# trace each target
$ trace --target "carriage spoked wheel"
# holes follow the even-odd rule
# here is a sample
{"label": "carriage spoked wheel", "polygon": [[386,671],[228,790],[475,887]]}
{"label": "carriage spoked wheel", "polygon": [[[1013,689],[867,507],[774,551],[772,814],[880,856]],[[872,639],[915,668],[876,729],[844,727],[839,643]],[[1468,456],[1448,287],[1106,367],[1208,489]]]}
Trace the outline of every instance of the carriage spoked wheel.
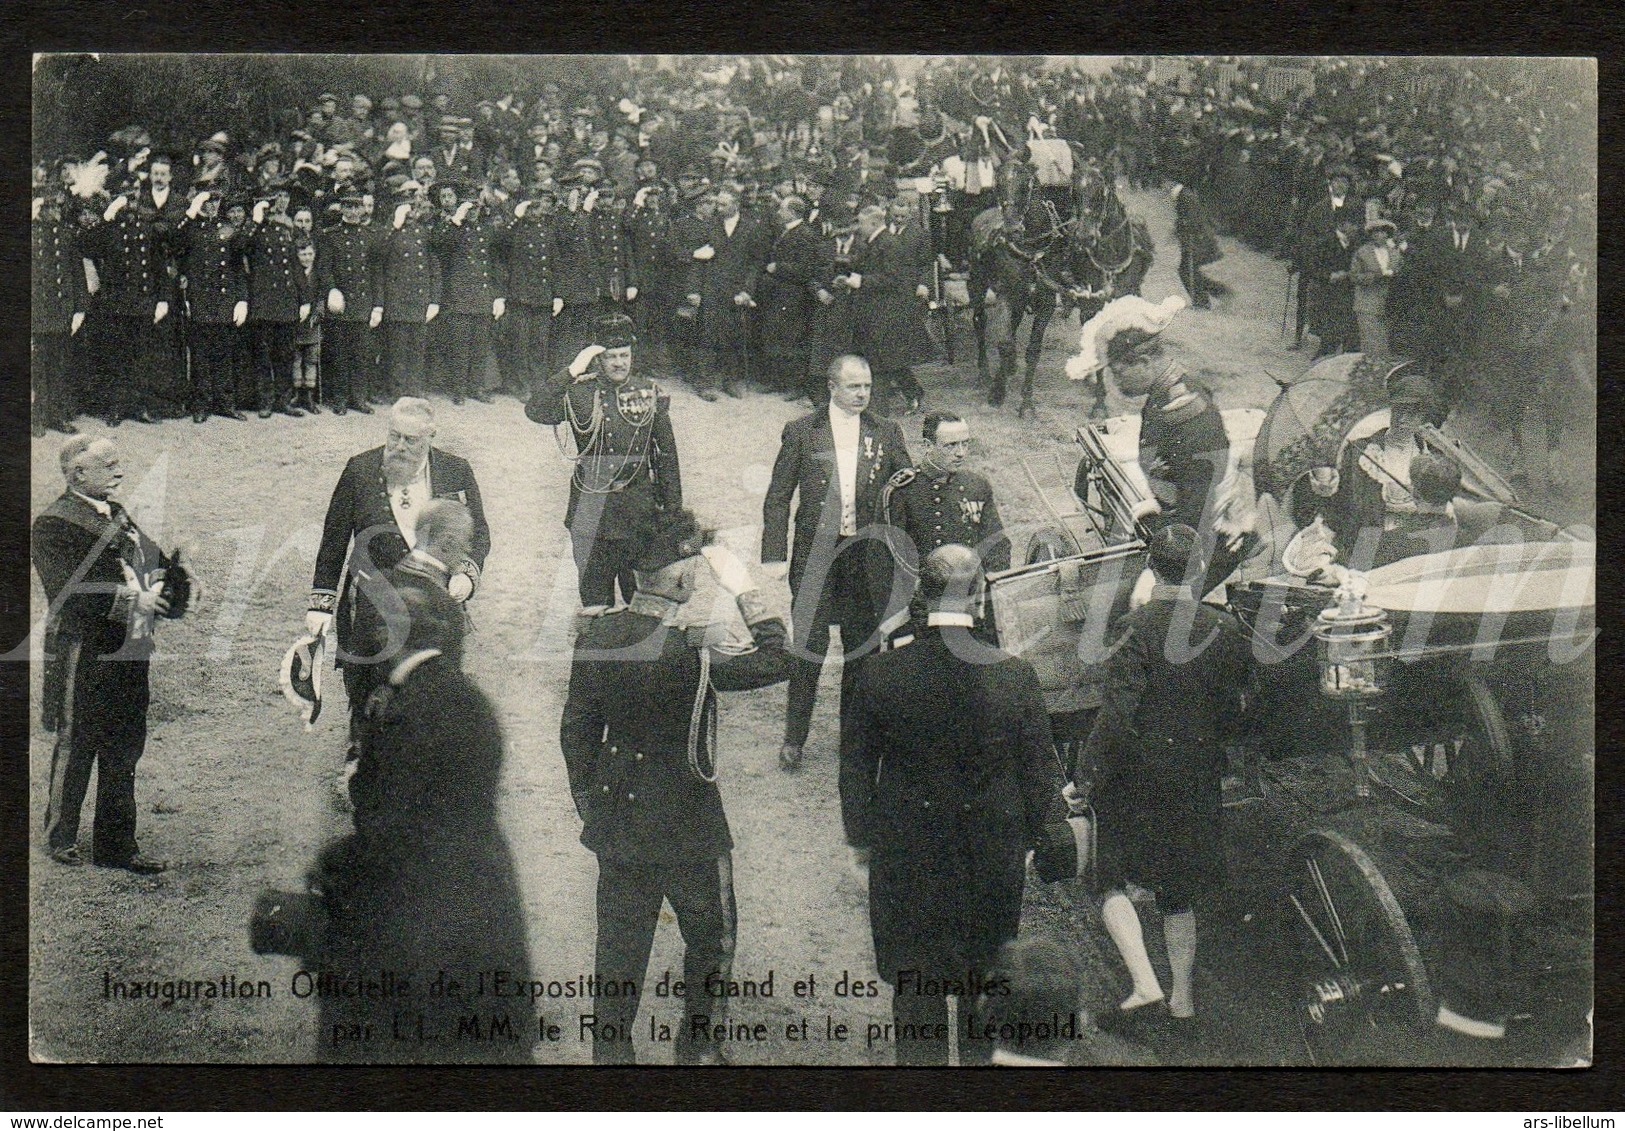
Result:
{"label": "carriage spoked wheel", "polygon": [[1288,898],[1303,946],[1305,995],[1298,1009],[1298,1023],[1311,1061],[1317,1065],[1393,1063],[1395,1046],[1410,1043],[1435,1020],[1437,1005],[1425,965],[1404,912],[1376,863],[1357,843],[1335,830],[1310,831],[1297,842]]}
{"label": "carriage spoked wheel", "polygon": [[1479,822],[1514,775],[1513,741],[1496,695],[1477,674],[1466,673],[1456,685],[1454,710],[1443,714],[1454,723],[1413,743],[1400,740],[1400,748],[1373,766],[1373,779],[1390,797],[1421,816],[1451,824]]}
{"label": "carriage spoked wheel", "polygon": [[1071,555],[1076,552],[1072,539],[1065,533],[1057,528],[1047,527],[1036,532],[1029,541],[1023,564],[1031,565],[1060,559]]}

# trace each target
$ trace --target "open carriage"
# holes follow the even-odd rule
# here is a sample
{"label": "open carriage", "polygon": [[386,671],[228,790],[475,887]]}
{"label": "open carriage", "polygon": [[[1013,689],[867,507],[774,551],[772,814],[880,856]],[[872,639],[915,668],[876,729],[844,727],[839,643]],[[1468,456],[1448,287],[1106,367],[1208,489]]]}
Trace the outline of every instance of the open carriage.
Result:
{"label": "open carriage", "polygon": [[[1463,472],[1461,533],[1455,549],[1401,560],[1366,572],[1364,604],[1339,606],[1334,586],[1281,569],[1282,529],[1233,576],[1221,596],[1252,637],[1252,658],[1233,770],[1257,805],[1240,811],[1268,832],[1253,843],[1276,857],[1261,869],[1285,929],[1281,947],[1308,1059],[1315,1063],[1428,1063],[1425,1048],[1441,1024],[1480,1036],[1535,1030],[1556,1064],[1564,1047],[1587,1049],[1592,934],[1594,542],[1534,517],[1466,446],[1437,433],[1432,443],[1459,458]],[[1149,534],[1135,517],[1147,492],[1135,463],[1134,422],[1121,418],[1079,428],[1080,461],[1053,512],[1057,523],[1031,538],[1023,565],[989,579],[1001,645],[1030,659],[1039,673],[1065,755],[1072,757],[1098,704],[1115,621],[1127,608],[1145,562]],[[1264,488],[1282,485],[1285,414],[1318,402],[1304,426],[1347,436],[1370,426],[1370,406],[1341,404],[1335,391],[1288,388],[1269,413],[1227,413],[1233,469]],[[1028,465],[1035,487],[1046,494],[1041,465]],[[1261,511],[1283,521],[1266,496]]]}

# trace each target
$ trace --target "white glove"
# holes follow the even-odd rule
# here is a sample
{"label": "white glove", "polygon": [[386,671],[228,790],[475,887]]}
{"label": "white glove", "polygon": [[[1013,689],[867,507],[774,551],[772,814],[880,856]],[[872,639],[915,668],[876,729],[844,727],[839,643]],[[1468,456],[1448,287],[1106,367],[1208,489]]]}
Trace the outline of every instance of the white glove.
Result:
{"label": "white glove", "polygon": [[31,211],[33,220],[38,220],[44,203],[44,198],[40,197],[34,197],[32,201]]}
{"label": "white glove", "polygon": [[161,596],[161,588],[146,589],[136,585],[134,602],[136,610],[145,615],[159,615],[167,613],[170,607],[168,601]]}
{"label": "white glove", "polygon": [[383,318],[384,310],[382,306],[376,306],[371,309],[368,326],[371,328],[377,328],[381,323]]}
{"label": "white glove", "polygon": [[308,302],[300,305],[299,310],[299,321],[303,322],[309,318],[311,311],[311,306]]}
{"label": "white glove", "polygon": [[769,262],[765,267],[765,271],[771,274],[776,272],[776,262]]}
{"label": "white glove", "polygon": [[319,638],[329,630],[333,617],[332,613],[312,610],[307,612],[305,620],[305,628],[308,635]]}
{"label": "white glove", "polygon": [[740,292],[734,296],[733,300],[737,306],[746,306],[752,304],[752,299],[748,292]]}
{"label": "white glove", "polygon": [[701,552],[713,570],[722,589],[737,599],[741,594],[757,588],[747,568],[729,548],[720,544],[713,544],[704,547]]}
{"label": "white glove", "polygon": [[329,312],[336,315],[342,315],[345,310],[345,300],[341,290],[334,288],[328,292],[327,301],[327,307]]}
{"label": "white glove", "polygon": [[555,297],[552,301],[551,308],[553,316],[557,316],[561,312],[565,304],[562,298]]}
{"label": "white glove", "polygon": [[916,286],[916,297],[920,299],[928,299],[930,292],[928,287],[922,283]]}
{"label": "white glove", "polygon": [[246,300],[240,300],[234,305],[232,316],[233,325],[239,327],[246,323],[248,312],[248,304]]}
{"label": "white glove", "polygon": [[472,580],[465,573],[455,573],[449,580],[447,590],[449,595],[458,602],[466,602],[471,596],[474,588]]}
{"label": "white glove", "polygon": [[411,209],[411,205],[406,202],[397,206],[393,214],[392,223],[393,230],[399,231],[403,229],[405,221]]}
{"label": "white glove", "polygon": [[572,377],[580,378],[596,358],[606,350],[604,346],[593,344],[587,346],[581,350],[570,364],[568,370]]}
{"label": "white glove", "polygon": [[696,293],[691,293],[686,296],[689,305],[696,307],[700,307],[702,300],[701,294]]}
{"label": "white glove", "polygon": [[457,226],[461,226],[464,222],[468,213],[474,205],[474,201],[464,201],[458,207],[452,218],[452,223]]}
{"label": "white glove", "polygon": [[1062,795],[1068,807],[1069,816],[1080,816],[1087,815],[1089,808],[1089,792],[1087,788],[1080,788],[1075,782],[1069,782],[1063,787]]}
{"label": "white glove", "polygon": [[954,267],[945,254],[939,254],[937,258],[938,265],[942,271],[951,272]]}
{"label": "white glove", "polygon": [[862,275],[853,271],[846,276],[847,285],[852,289],[860,289],[862,282]]}
{"label": "white glove", "polygon": [[440,311],[440,306],[436,303],[432,303],[427,305],[425,323],[431,322],[436,318]]}
{"label": "white glove", "polygon": [[505,298],[499,297],[493,300],[492,308],[493,318],[499,320],[504,316],[506,308],[505,303]]}
{"label": "white glove", "polygon": [[596,188],[588,192],[581,205],[581,211],[587,213],[591,213],[599,197],[599,192]]}
{"label": "white glove", "polygon": [[155,311],[153,320],[155,325],[161,322],[168,315],[170,308],[167,301],[158,301],[155,306]]}
{"label": "white glove", "polygon": [[70,324],[70,336],[77,333],[82,327],[85,317],[85,312],[75,312],[72,316]]}
{"label": "white glove", "polygon": [[268,207],[268,201],[261,200],[255,203],[252,212],[252,219],[255,224],[263,224]]}
{"label": "white glove", "polygon": [[648,194],[652,190],[650,185],[640,189],[635,193],[632,204],[634,209],[640,209],[643,207]]}
{"label": "white glove", "polygon": [[122,210],[128,205],[129,199],[122,195],[114,198],[104,211],[103,216],[104,221],[109,222],[113,221]]}
{"label": "white glove", "polygon": [[817,297],[819,302],[824,305],[831,305],[835,300],[835,296],[826,289],[820,288],[817,293]]}
{"label": "white glove", "polygon": [[772,563],[763,563],[762,568],[763,575],[770,580],[777,581],[786,578],[789,571],[789,562],[774,562]]}
{"label": "white glove", "polygon": [[710,244],[706,244],[694,251],[692,256],[695,260],[704,261],[708,261],[714,258],[715,250]]}
{"label": "white glove", "polygon": [[628,286],[625,291],[626,301],[634,301],[637,297],[639,292],[637,286]]}
{"label": "white glove", "polygon": [[202,207],[210,197],[211,194],[206,190],[197,194],[188,205],[186,212],[187,218],[196,219],[201,213]]}
{"label": "white glove", "polygon": [[524,219],[532,202],[528,200],[519,203],[515,208],[514,215],[516,219]]}
{"label": "white glove", "polygon": [[983,302],[984,306],[993,305],[998,301],[998,297],[995,291],[990,287],[984,295]]}

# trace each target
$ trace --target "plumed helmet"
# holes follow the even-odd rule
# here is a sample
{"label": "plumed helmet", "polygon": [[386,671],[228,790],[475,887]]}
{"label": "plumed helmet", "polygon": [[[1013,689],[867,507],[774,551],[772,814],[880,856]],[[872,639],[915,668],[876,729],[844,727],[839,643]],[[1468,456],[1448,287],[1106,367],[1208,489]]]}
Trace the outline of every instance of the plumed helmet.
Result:
{"label": "plumed helmet", "polygon": [[1105,366],[1107,347],[1120,334],[1133,333],[1143,342],[1160,334],[1187,304],[1183,296],[1172,295],[1155,304],[1137,295],[1127,295],[1112,300],[1084,324],[1081,332],[1079,353],[1066,363],[1066,373],[1074,380],[1084,380]]}

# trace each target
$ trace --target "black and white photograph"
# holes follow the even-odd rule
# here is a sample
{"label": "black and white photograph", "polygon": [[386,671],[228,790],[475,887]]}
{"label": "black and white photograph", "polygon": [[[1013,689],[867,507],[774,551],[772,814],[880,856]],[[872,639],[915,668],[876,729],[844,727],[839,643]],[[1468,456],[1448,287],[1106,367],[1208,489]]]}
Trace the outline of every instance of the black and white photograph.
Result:
{"label": "black and white photograph", "polygon": [[1593,1062],[1599,72],[1592,58],[1387,56],[40,53],[32,58],[30,632],[3,645],[29,676],[27,774],[27,1051],[38,1065],[324,1065],[1589,1068]]}

